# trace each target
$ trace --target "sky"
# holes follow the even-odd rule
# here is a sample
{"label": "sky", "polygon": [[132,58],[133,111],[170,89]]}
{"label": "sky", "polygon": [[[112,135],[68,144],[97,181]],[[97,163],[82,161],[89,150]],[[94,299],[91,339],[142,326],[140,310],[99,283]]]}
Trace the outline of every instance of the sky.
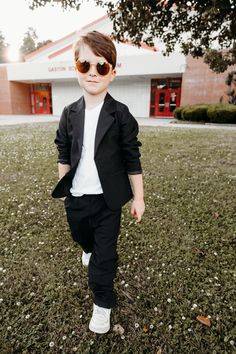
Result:
{"label": "sky", "polygon": [[13,61],[17,59],[17,52],[22,43],[23,37],[29,26],[35,29],[38,36],[38,41],[41,41],[50,39],[54,41],[61,38],[106,14],[106,10],[100,7],[96,7],[94,0],[84,0],[84,2],[81,6],[79,11],[73,10],[64,10],[57,4],[53,5],[48,5],[44,7],[33,10],[33,11],[29,9],[29,0],[0,0],[0,30],[5,38],[5,42],[10,45],[9,52],[9,58]]}

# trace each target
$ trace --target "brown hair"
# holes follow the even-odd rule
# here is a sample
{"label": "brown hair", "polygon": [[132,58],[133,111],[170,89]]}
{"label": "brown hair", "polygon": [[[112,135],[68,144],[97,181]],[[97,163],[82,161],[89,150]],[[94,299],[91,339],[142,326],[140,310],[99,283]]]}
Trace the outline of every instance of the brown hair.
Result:
{"label": "brown hair", "polygon": [[92,51],[95,55],[104,57],[112,66],[114,70],[116,63],[116,58],[117,54],[115,46],[110,37],[97,31],[91,31],[86,34],[81,36],[79,40],[75,43],[73,47],[74,51],[74,56],[75,62],[77,61],[79,57],[79,53],[82,46],[84,44],[88,45]]}

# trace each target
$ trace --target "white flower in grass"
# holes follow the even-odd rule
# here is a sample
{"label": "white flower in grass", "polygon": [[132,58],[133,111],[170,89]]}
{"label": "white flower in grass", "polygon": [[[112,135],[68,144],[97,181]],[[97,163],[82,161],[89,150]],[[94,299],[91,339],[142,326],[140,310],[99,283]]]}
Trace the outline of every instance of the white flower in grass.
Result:
{"label": "white flower in grass", "polygon": [[169,297],[167,300],[168,303],[171,303],[171,299]]}
{"label": "white flower in grass", "polygon": [[148,327],[151,329],[155,328],[154,327],[154,325],[152,324]]}
{"label": "white flower in grass", "polygon": [[139,328],[139,324],[137,323],[135,323],[135,328]]}
{"label": "white flower in grass", "polygon": [[192,332],[192,329],[190,328],[188,328],[188,332]]}
{"label": "white flower in grass", "polygon": [[122,334],[121,339],[124,340],[125,338],[124,334],[123,336]]}
{"label": "white flower in grass", "polygon": [[126,283],[125,286],[126,287],[128,287],[130,285]]}
{"label": "white flower in grass", "polygon": [[229,342],[231,346],[234,346],[235,344],[236,343],[232,340]]}
{"label": "white flower in grass", "polygon": [[65,334],[62,338],[62,340],[66,340],[67,336],[66,338]]}
{"label": "white flower in grass", "polygon": [[168,327],[170,331],[172,329],[172,325],[170,325]]}
{"label": "white flower in grass", "polygon": [[90,340],[90,345],[93,345],[94,343],[94,341],[92,340]]}
{"label": "white flower in grass", "polygon": [[196,308],[197,308],[197,304],[193,304],[192,308],[190,309],[193,310]]}
{"label": "white flower in grass", "polygon": [[3,301],[2,297],[1,299],[0,297],[0,303],[4,302]]}
{"label": "white flower in grass", "polygon": [[157,307],[154,307],[154,311],[157,312],[158,311]]}
{"label": "white flower in grass", "polygon": [[7,329],[9,331],[13,328],[10,326],[8,326]]}
{"label": "white flower in grass", "polygon": [[82,318],[84,316],[82,314],[78,317]]}
{"label": "white flower in grass", "polygon": [[54,342],[52,340],[49,344],[49,347],[53,348],[52,347],[54,346]]}
{"label": "white flower in grass", "polygon": [[22,304],[20,302],[16,302],[16,305],[19,306]]}
{"label": "white flower in grass", "polygon": [[121,282],[122,285],[126,283],[125,282],[123,279]]}
{"label": "white flower in grass", "polygon": [[184,316],[182,316],[182,320],[185,320],[187,318]]}
{"label": "white flower in grass", "polygon": [[25,319],[29,319],[30,318],[30,314],[27,314],[25,317]]}

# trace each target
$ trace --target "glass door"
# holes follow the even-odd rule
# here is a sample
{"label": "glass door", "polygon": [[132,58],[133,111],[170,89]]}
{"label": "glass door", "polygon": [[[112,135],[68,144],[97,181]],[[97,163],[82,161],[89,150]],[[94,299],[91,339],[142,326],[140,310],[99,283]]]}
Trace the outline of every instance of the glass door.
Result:
{"label": "glass door", "polygon": [[180,104],[181,84],[181,80],[182,79],[177,78],[166,79],[155,79],[151,80],[151,90],[150,113],[150,117],[172,117],[174,111],[177,106],[178,108]]}
{"label": "glass door", "polygon": [[50,84],[35,84],[31,87],[32,107],[32,113],[37,114],[51,114],[52,112],[51,97],[51,88]]}

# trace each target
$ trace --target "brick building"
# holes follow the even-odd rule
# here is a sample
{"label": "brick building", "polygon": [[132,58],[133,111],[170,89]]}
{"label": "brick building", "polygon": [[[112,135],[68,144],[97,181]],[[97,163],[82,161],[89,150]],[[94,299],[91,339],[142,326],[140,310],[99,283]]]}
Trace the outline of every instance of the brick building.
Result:
{"label": "brick building", "polygon": [[[173,53],[168,57],[163,56],[157,48],[151,48],[145,45],[138,48],[130,43],[115,43],[118,55],[117,62],[117,78],[111,83],[109,92],[117,99],[127,104],[135,117],[171,117],[175,108],[181,105],[200,103],[215,103],[225,98],[226,87],[225,82],[227,73],[219,74],[214,74],[202,60],[184,56],[177,52]],[[0,64],[0,114],[49,114],[60,115],[64,106],[79,98],[82,92],[78,84],[73,62],[72,45],[82,33],[93,30],[97,30],[107,34],[111,33],[112,28],[111,21],[105,16],[79,30],[74,32],[59,40],[45,46],[26,56],[26,63]]]}

